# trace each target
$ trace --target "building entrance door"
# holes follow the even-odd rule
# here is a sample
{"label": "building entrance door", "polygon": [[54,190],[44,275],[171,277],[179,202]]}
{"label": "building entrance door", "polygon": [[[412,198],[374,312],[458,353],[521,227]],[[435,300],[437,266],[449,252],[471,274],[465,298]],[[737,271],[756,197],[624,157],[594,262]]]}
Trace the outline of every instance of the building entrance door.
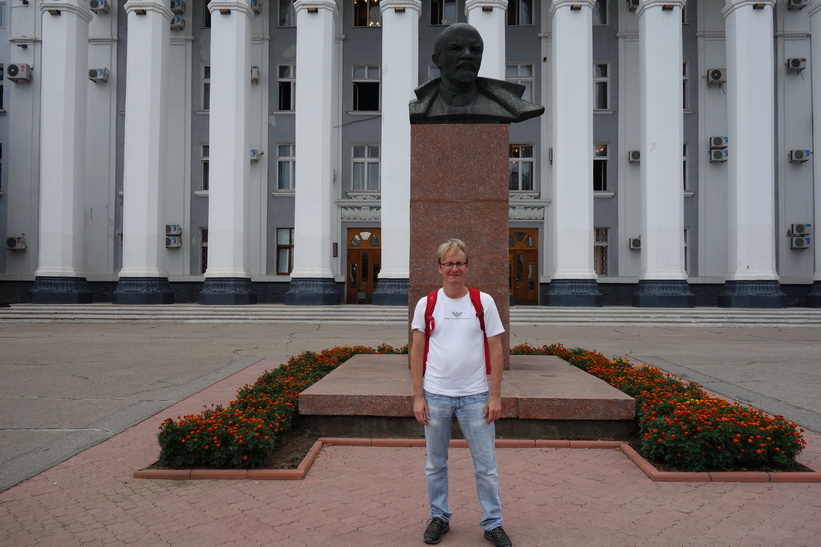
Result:
{"label": "building entrance door", "polygon": [[514,297],[514,304],[538,304],[539,275],[538,270],[538,228],[510,228],[509,233],[509,278],[510,290]]}
{"label": "building entrance door", "polygon": [[363,304],[371,303],[373,293],[376,287],[381,264],[381,234],[379,228],[348,228],[347,233],[347,263],[346,302]]}

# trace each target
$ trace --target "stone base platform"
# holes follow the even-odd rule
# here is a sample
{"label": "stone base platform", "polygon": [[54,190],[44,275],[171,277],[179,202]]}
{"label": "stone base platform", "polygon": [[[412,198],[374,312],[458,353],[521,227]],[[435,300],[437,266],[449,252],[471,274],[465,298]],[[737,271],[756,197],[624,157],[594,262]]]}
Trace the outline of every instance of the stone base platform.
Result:
{"label": "stone base platform", "polygon": [[[503,402],[502,417],[497,423],[497,436],[502,438],[579,439],[627,439],[636,432],[634,399],[607,384],[556,357],[512,355],[509,370],[505,371],[502,386]],[[412,385],[406,355],[357,355],[324,378],[301,393],[299,397],[300,418],[312,433],[323,436],[423,437],[423,427],[414,420],[412,409]],[[454,438],[462,437],[455,423]]]}

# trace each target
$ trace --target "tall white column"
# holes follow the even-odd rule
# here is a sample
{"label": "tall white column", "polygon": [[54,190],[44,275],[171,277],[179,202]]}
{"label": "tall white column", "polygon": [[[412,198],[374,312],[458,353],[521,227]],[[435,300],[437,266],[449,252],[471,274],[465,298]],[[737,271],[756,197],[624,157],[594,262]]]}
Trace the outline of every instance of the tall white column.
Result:
{"label": "tall white column", "polygon": [[296,0],[295,7],[297,22],[297,42],[296,55],[299,74],[295,87],[299,98],[295,116],[296,150],[296,162],[294,267],[292,271],[290,287],[286,297],[286,305],[330,305],[339,303],[340,297],[331,267],[333,234],[336,226],[333,197],[334,169],[334,116],[337,97],[336,89],[335,50],[337,8],[334,0]]}
{"label": "tall white column", "polygon": [[682,45],[681,14],[685,0],[642,0],[638,9],[639,31],[641,157],[640,172],[642,223],[641,276],[633,302],[636,307],[694,307],[695,299],[687,284],[684,266],[684,212],[682,162],[683,154],[683,104],[681,79]]}
{"label": "tall white column", "polygon": [[727,92],[729,149],[728,168],[728,279],[719,298],[719,307],[765,308],[784,307],[785,299],[778,283],[775,260],[775,181],[774,158],[775,119],[773,18],[774,0],[728,0],[722,12],[725,18],[727,57]]}
{"label": "tall white column", "polygon": [[168,283],[165,261],[164,229],[167,162],[168,65],[170,41],[170,24],[173,14],[164,0],[130,0],[124,5],[128,19],[128,30],[123,175],[123,263],[113,301],[119,304],[165,304],[173,302],[173,294]]}
{"label": "tall white column", "polygon": [[[808,9],[811,27],[811,47],[812,103],[813,135],[813,146],[815,150],[821,149],[821,0],[814,0]],[[819,222],[821,222],[821,154],[813,154],[814,184],[814,219],[813,226],[814,264],[813,285],[810,293],[807,298],[807,305],[816,308],[821,307],[821,232],[819,232]]]}
{"label": "tall white column", "polygon": [[553,88],[551,92],[553,177],[552,199],[547,248],[550,250],[554,267],[544,301],[547,306],[602,306],[602,298],[597,285],[593,262],[594,233],[593,228],[593,193],[592,172],[593,150],[592,11],[594,0],[554,0],[550,6],[552,21],[552,37],[551,64]]}
{"label": "tall white column", "polygon": [[468,23],[477,29],[483,40],[484,50],[479,75],[483,77],[498,79],[505,79],[506,47],[505,37],[506,21],[506,13],[508,0],[466,0],[465,7]]}
{"label": "tall white column", "polygon": [[381,179],[381,223],[382,235],[381,268],[378,285],[373,295],[373,303],[380,305],[408,305],[408,294],[410,229],[409,211],[410,195],[410,126],[408,104],[414,97],[413,91],[418,85],[419,18],[421,13],[421,0],[384,0],[379,4],[382,11],[382,54]]}
{"label": "tall white column", "polygon": [[41,77],[40,177],[39,248],[36,279],[30,295],[33,303],[81,303],[92,302],[85,277],[84,216],[86,117],[89,23],[92,15],[86,3],[78,0],[41,1],[42,25],[42,61],[35,77]]}
{"label": "tall white column", "polygon": [[251,36],[250,32],[251,20],[254,15],[248,0],[212,0],[208,5],[211,15],[211,103],[209,115],[209,169],[210,175],[208,229],[208,263],[200,299],[200,304],[255,304],[257,296],[252,291],[248,261],[249,245],[248,238],[250,151],[248,124],[250,100]]}

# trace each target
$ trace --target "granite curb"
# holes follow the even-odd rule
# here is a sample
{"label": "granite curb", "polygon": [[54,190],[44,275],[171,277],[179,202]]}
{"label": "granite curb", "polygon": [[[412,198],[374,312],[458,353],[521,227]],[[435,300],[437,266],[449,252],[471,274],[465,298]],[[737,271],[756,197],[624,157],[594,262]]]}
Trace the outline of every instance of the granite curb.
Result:
{"label": "granite curb", "polygon": [[[602,449],[619,450],[654,482],[737,482],[760,483],[821,483],[821,472],[814,471],[806,472],[676,472],[660,471],[628,444],[620,441],[496,439],[496,448]],[[325,445],[332,446],[402,448],[425,446],[425,439],[344,438],[336,437],[322,437],[317,440],[296,469],[258,469],[248,470],[226,469],[189,469],[185,470],[147,469],[135,471],[132,478],[156,480],[303,480]],[[451,448],[467,448],[467,442],[462,439],[451,440]]]}

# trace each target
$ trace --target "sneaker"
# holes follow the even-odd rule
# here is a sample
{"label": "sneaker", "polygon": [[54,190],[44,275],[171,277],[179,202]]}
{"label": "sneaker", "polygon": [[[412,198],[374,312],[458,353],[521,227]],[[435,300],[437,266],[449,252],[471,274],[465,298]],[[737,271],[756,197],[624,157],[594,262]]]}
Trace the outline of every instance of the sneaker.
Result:
{"label": "sneaker", "polygon": [[427,544],[438,544],[442,539],[443,535],[450,530],[449,523],[438,517],[434,517],[429,522],[424,534],[424,542]]}
{"label": "sneaker", "polygon": [[484,532],[484,538],[491,542],[494,547],[512,547],[512,543],[510,539],[506,533],[501,526]]}

